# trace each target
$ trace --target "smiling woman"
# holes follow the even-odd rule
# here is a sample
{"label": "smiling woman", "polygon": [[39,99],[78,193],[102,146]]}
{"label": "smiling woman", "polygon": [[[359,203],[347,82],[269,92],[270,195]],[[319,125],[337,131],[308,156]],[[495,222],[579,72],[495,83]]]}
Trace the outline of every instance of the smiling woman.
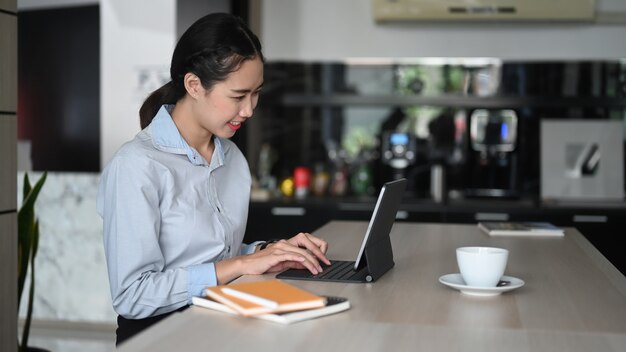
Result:
{"label": "smiling woman", "polygon": [[141,132],[118,151],[103,171],[97,201],[97,209],[103,220],[104,241],[113,305],[118,315],[117,344],[175,311],[185,309],[191,302],[191,298],[201,294],[206,287],[227,283],[244,274],[259,274],[293,268],[307,269],[316,275],[321,270],[320,261],[329,264],[325,254],[327,247],[326,242],[306,233],[260,248],[260,242],[242,244],[247,219],[251,185],[251,177],[248,165],[242,153],[230,139],[253,114],[263,83],[263,57],[259,40],[239,18],[229,14],[215,13],[199,19],[182,35],[174,50],[170,70],[170,81],[149,96],[140,109]]}

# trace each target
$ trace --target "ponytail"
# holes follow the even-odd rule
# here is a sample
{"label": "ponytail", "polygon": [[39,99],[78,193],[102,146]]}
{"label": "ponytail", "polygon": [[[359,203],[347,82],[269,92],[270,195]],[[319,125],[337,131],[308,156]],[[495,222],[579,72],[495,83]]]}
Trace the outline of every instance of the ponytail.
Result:
{"label": "ponytail", "polygon": [[146,100],[143,103],[139,111],[141,130],[148,126],[163,104],[175,104],[177,99],[174,98],[174,89],[172,81],[170,81],[150,94]]}

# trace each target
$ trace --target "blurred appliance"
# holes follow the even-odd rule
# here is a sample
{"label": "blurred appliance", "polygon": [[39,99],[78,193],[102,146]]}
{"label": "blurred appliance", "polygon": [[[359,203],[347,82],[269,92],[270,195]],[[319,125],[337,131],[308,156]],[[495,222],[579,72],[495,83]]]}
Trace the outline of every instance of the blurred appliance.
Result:
{"label": "blurred appliance", "polygon": [[516,156],[518,120],[516,111],[508,109],[498,110],[476,109],[470,116],[470,142],[473,153],[473,163],[468,164],[472,171],[469,183],[466,187],[466,196],[493,197],[518,197],[516,172],[517,160]]}
{"label": "blurred appliance", "polygon": [[470,131],[471,142],[473,150],[483,153],[510,152],[515,150],[517,135],[517,116],[514,110],[499,110],[491,111],[483,109],[479,109],[474,111],[471,116]]}
{"label": "blurred appliance", "polygon": [[[462,141],[462,138],[457,139],[457,129],[462,129],[465,124],[465,115],[461,115],[458,111],[446,110],[436,118],[430,121],[428,125],[429,132],[427,157],[430,165],[430,195],[433,200],[438,203],[446,202],[447,198],[447,184],[446,169],[451,165],[458,161],[460,155],[456,152],[460,149],[457,143]],[[457,127],[457,116],[461,116],[463,123]]]}
{"label": "blurred appliance", "polygon": [[393,171],[393,179],[406,178],[407,169],[416,162],[416,156],[417,148],[416,137],[412,134],[400,132],[384,132],[382,138],[382,149],[381,158],[383,163],[389,165]]}
{"label": "blurred appliance", "polygon": [[624,129],[622,121],[602,120],[542,120],[541,125],[541,199],[547,201],[615,201],[622,202],[624,198]]}
{"label": "blurred appliance", "polygon": [[592,21],[595,16],[595,0],[554,0],[550,1],[536,0],[445,0],[441,1],[423,0],[373,0],[373,14],[376,21],[452,21],[456,20],[469,21],[467,20],[486,21],[492,20],[501,21],[507,20],[514,21],[523,20],[544,21],[551,20],[573,21],[577,20],[584,21]]}

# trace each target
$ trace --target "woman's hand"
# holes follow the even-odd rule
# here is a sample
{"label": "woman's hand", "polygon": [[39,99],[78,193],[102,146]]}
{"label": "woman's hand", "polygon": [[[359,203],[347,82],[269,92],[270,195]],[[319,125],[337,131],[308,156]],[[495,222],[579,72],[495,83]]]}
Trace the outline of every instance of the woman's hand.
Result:
{"label": "woman's hand", "polygon": [[323,270],[320,261],[330,266],[330,262],[325,255],[328,245],[325,241],[308,233],[301,233],[289,239],[280,241],[270,244],[264,249],[248,255],[233,258],[216,263],[216,271],[218,278],[218,284],[226,283],[241,275],[250,274],[258,275],[259,274],[277,272],[292,268],[299,269],[308,269],[314,276]]}
{"label": "woman's hand", "polygon": [[315,255],[315,257],[323,262],[328,265],[330,265],[330,261],[328,259],[325,255],[328,248],[327,242],[319,238],[308,233],[302,232],[286,241],[297,247],[304,248]]}
{"label": "woman's hand", "polygon": [[299,233],[299,234],[287,240],[281,240],[275,243],[270,244],[264,249],[255,253],[252,257],[257,255],[264,258],[269,257],[275,259],[268,261],[272,264],[264,269],[265,271],[258,273],[271,272],[277,272],[292,268],[301,269],[308,269],[314,276],[323,270],[319,262],[321,261],[330,266],[330,262],[325,255],[328,245],[325,241],[308,233]]}

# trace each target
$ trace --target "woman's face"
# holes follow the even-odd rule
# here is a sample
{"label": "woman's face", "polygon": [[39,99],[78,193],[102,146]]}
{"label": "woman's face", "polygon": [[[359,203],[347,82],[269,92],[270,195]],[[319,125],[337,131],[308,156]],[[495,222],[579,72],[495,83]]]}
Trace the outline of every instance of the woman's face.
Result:
{"label": "woman's face", "polygon": [[244,60],[238,70],[230,74],[225,81],[218,82],[209,90],[202,89],[194,107],[197,122],[212,134],[222,138],[231,138],[247,119],[251,117],[256,106],[263,83],[263,63],[258,57],[252,60]]}

